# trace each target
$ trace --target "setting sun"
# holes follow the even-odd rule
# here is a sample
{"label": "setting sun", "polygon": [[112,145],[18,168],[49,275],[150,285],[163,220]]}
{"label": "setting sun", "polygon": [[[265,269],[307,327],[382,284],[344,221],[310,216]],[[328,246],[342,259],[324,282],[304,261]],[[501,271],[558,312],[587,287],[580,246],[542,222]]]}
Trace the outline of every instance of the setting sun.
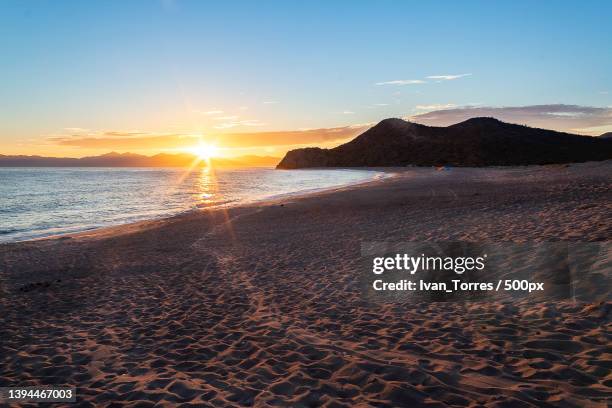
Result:
{"label": "setting sun", "polygon": [[200,143],[200,144],[190,149],[190,152],[198,156],[202,160],[208,160],[218,155],[218,148],[212,144]]}

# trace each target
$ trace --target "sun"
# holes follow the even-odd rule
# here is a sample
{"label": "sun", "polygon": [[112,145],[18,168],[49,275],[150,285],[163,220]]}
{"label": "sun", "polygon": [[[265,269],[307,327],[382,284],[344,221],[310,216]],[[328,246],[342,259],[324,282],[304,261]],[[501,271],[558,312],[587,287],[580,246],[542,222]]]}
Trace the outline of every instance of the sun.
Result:
{"label": "sun", "polygon": [[190,149],[192,153],[196,155],[199,159],[204,160],[208,160],[218,155],[218,148],[211,144],[201,143],[196,146]]}

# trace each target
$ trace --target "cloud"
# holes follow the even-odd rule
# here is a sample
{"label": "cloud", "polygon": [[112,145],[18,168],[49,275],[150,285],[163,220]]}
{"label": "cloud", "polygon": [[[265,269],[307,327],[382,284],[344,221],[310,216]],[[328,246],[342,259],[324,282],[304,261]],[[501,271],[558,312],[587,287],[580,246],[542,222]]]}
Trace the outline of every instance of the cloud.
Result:
{"label": "cloud", "polygon": [[47,138],[47,140],[57,145],[92,149],[114,149],[121,150],[125,149],[134,150],[149,149],[153,150],[158,149],[178,148],[191,146],[197,142],[199,135],[181,134],[161,134],[141,132],[108,131],[97,134],[79,135],[55,136]]}
{"label": "cloud", "polygon": [[[376,83],[375,85],[407,85],[422,84],[427,83],[427,81],[418,79],[413,79],[409,80],[396,80],[381,82]],[[470,73],[465,74],[445,75],[432,75],[425,77],[428,79],[435,80],[436,82],[440,82],[444,81],[453,80],[473,75]]]}
{"label": "cloud", "polygon": [[237,118],[237,116],[233,116],[235,117],[228,117],[228,119],[232,121],[213,126],[215,127],[213,128],[220,129],[225,129],[242,126],[254,127],[257,126],[263,126],[266,124],[265,123],[258,121],[260,120],[253,119],[238,121],[233,120],[232,118]]}
{"label": "cloud", "polygon": [[222,123],[214,126],[215,129],[226,129],[235,127],[240,126],[240,124],[236,122],[228,122],[226,123]]}
{"label": "cloud", "polygon": [[351,138],[363,132],[371,124],[364,124],[356,126],[347,126],[331,128],[310,129],[291,131],[259,132],[252,132],[236,133],[223,135],[219,145],[230,147],[238,147],[283,146],[294,145],[317,144],[329,142],[340,142]]}
{"label": "cloud", "polygon": [[236,115],[232,115],[228,116],[222,116],[216,117],[213,119],[218,121],[221,120],[235,120],[239,117]]}
{"label": "cloud", "polygon": [[367,122],[365,123],[354,124],[349,126],[348,127],[348,128],[355,129],[365,130],[365,129],[373,126],[377,123],[375,122]]}
{"label": "cloud", "polygon": [[421,84],[426,83],[426,81],[420,80],[393,80],[391,81],[379,82],[375,84],[378,85],[404,85]]}
{"label": "cloud", "polygon": [[418,110],[429,110],[427,111],[435,110],[439,110],[452,108],[457,106],[457,105],[450,103],[448,104],[441,104],[421,105],[417,105],[416,108]]}
{"label": "cloud", "polygon": [[439,126],[447,126],[475,117],[493,117],[511,123],[525,124],[530,126],[574,133],[593,135],[598,135],[600,130],[612,125],[612,107],[594,107],[575,105],[551,104],[549,105],[538,105],[510,107],[467,106],[440,110],[419,114],[409,117],[412,121],[428,125]]}
{"label": "cloud", "polygon": [[453,80],[472,75],[471,73],[465,73],[467,74],[449,75],[435,75],[427,76],[428,79],[438,80],[440,81]]}
{"label": "cloud", "polygon": [[209,110],[211,111],[208,111],[200,112],[205,115],[217,115],[222,114],[225,112],[221,110]]}
{"label": "cloud", "polygon": [[347,110],[340,112],[343,114],[352,115],[350,114],[355,114],[355,112]]}
{"label": "cloud", "polygon": [[264,103],[262,104],[276,104],[279,102],[271,100],[267,100],[262,102]]}
{"label": "cloud", "polygon": [[263,126],[266,124],[257,120],[244,120],[240,122],[240,123],[245,126]]}
{"label": "cloud", "polygon": [[[92,149],[127,150],[166,150],[188,148],[192,146],[202,139],[226,148],[242,148],[272,146],[308,145],[332,142],[343,142],[359,134],[372,125],[372,122],[341,127],[284,131],[256,132],[242,132],[226,133],[212,136],[197,134],[160,133],[109,131],[97,134],[54,136],[46,139],[50,142],[58,145]],[[264,124],[255,120],[241,121],[240,124],[246,126],[260,126]],[[225,125],[224,129],[232,129],[235,122],[229,122]]]}
{"label": "cloud", "polygon": [[375,103],[377,104],[373,104],[373,106],[380,107],[387,106],[390,104],[386,103]]}

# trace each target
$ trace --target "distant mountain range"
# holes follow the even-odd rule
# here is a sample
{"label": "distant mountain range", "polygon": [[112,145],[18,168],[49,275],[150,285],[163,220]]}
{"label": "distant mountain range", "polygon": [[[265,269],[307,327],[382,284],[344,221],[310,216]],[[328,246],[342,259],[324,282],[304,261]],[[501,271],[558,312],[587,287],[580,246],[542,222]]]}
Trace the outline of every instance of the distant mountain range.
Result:
{"label": "distant mountain range", "polygon": [[290,169],[316,167],[369,167],[414,165],[419,166],[498,166],[561,163],[593,161],[612,159],[612,141],[607,137],[589,137],[506,123],[493,118],[479,117],[446,127],[432,127],[393,118],[384,120],[347,143],[331,149],[305,148],[289,151],[278,165],[279,169]]}
{"label": "distant mountain range", "polygon": [[[148,156],[130,153],[120,153],[113,152],[102,155],[79,158],[65,158],[18,155],[14,156],[0,155],[0,167],[189,167],[198,161],[196,156],[189,154],[159,154],[152,156]],[[264,156],[242,156],[229,159],[215,158],[211,159],[212,165],[219,167],[273,167],[279,162],[279,158]]]}

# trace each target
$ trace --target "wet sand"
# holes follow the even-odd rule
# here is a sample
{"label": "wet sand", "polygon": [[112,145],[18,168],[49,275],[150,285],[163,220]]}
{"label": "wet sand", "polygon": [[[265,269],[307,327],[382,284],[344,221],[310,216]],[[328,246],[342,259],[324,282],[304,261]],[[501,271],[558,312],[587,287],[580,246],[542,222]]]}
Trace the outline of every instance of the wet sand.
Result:
{"label": "wet sand", "polygon": [[139,223],[69,236],[0,246],[0,386],[33,385],[76,385],[80,406],[106,406],[118,401],[127,406],[246,406],[507,407],[539,406],[606,407],[612,396],[612,306],[609,282],[612,267],[609,252],[602,259],[606,280],[595,287],[595,297],[563,301],[369,302],[362,296],[357,280],[361,241],[421,241],[530,242],[534,241],[603,242],[612,237],[612,161],[564,166],[539,166],[499,169],[401,169],[397,176],[357,186],[230,209],[204,210],[169,219]]}

